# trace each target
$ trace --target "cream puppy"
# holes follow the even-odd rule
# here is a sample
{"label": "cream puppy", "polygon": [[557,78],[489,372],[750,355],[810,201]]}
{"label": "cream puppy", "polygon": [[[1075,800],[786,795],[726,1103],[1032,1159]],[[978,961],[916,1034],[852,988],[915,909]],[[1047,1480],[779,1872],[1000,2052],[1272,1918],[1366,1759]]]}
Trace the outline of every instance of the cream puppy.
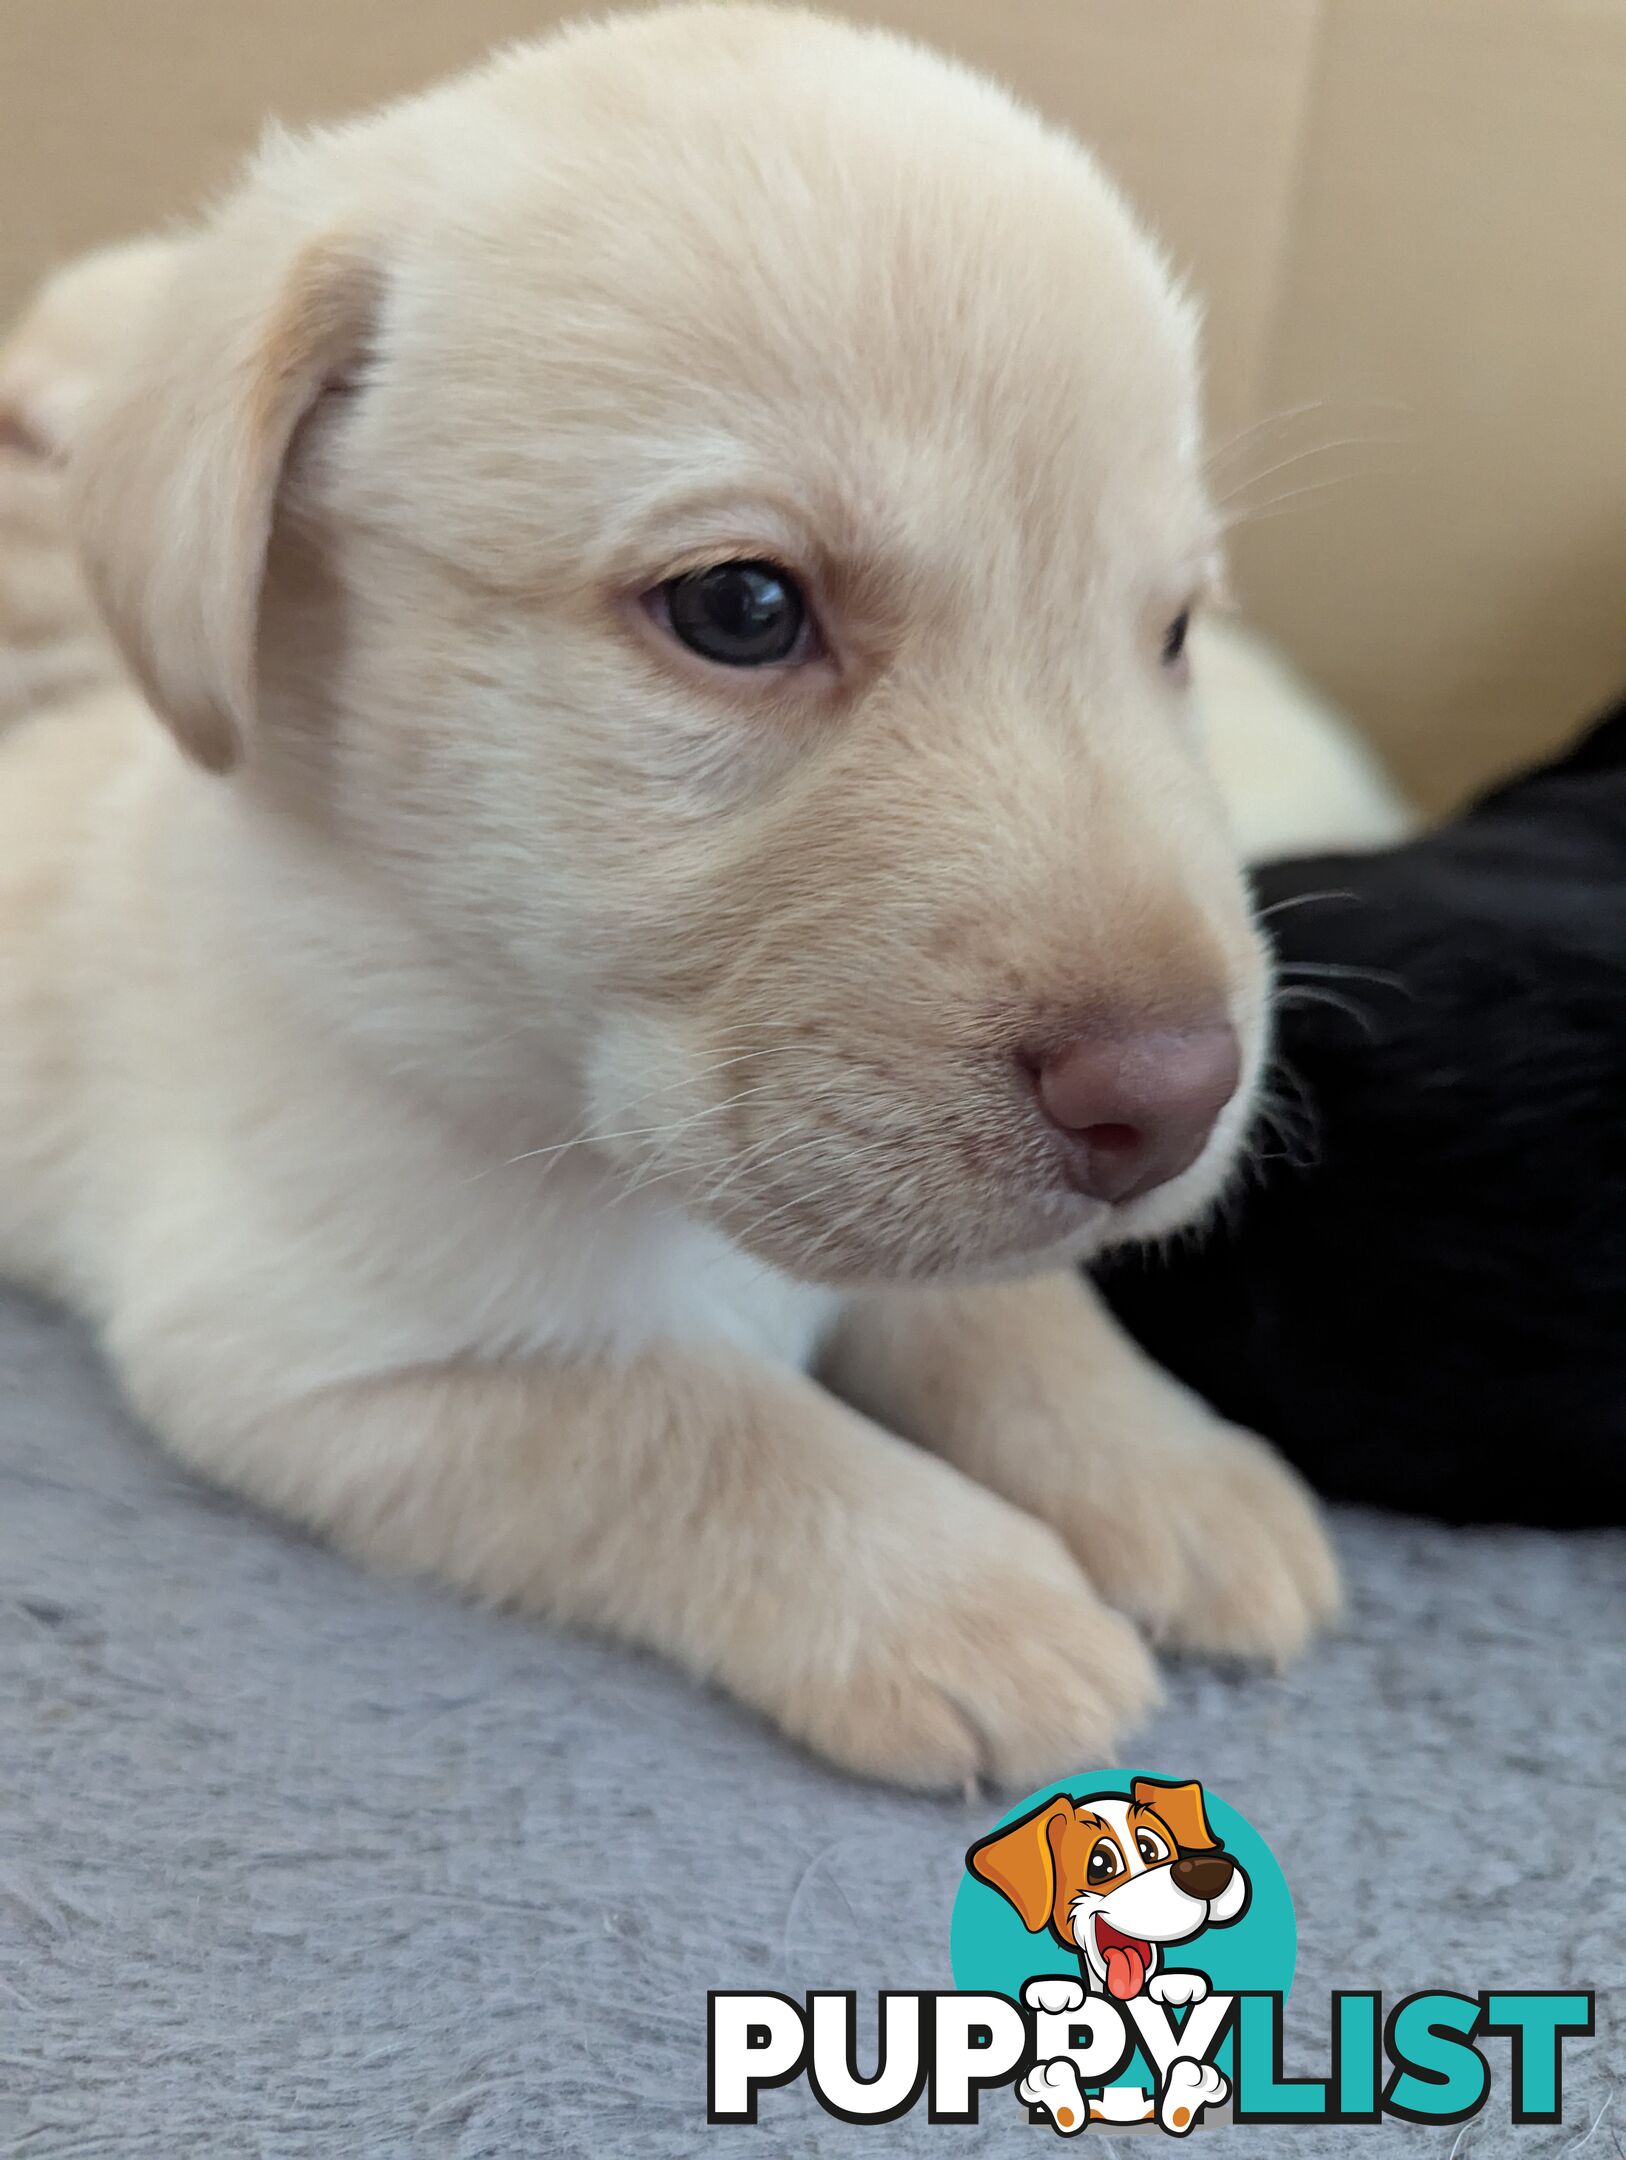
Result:
{"label": "cream puppy", "polygon": [[1302,1489],[1257,1441],[1217,1423],[1123,1342],[1069,1270],[1105,1241],[1162,1234],[1211,1202],[1234,1163],[1267,1040],[1267,972],[1189,713],[1182,638],[1215,544],[1199,477],[1192,320],[1123,205],[1078,148],[977,78],[902,42],[785,9],[678,7],[581,28],[353,126],[271,146],[186,248],[70,445],[76,526],[96,594],[141,688],[24,721],[0,749],[0,1267],[88,1312],[131,1401],[177,1455],[364,1557],[660,1648],[848,1767],[909,1781],[1018,1780],[1102,1758],[1154,1687],[1141,1637],[1272,1659],[1293,1651],[1334,1602],[1333,1565]]}
{"label": "cream puppy", "polygon": [[143,311],[154,303],[175,253],[166,242],[149,240],[99,251],[57,272],[39,295],[20,334],[0,349],[0,726],[67,695],[122,678],[117,659],[90,603],[67,533],[58,460],[76,429],[93,384],[107,379]]}
{"label": "cream puppy", "polygon": [[1199,680],[1205,753],[1230,816],[1232,835],[1247,862],[1262,862],[1300,854],[1372,849],[1398,844],[1418,827],[1417,815],[1381,762],[1344,716],[1323,699],[1269,645],[1237,623],[1216,617],[1193,627],[1193,665]]}

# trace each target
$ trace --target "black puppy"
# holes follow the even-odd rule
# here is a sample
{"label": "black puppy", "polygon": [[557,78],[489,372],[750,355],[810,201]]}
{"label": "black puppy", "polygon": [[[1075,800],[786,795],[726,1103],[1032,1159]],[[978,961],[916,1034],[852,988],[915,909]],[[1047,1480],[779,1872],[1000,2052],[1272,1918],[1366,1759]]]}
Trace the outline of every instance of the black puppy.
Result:
{"label": "black puppy", "polygon": [[1204,1238],[1166,1252],[1116,1258],[1100,1275],[1112,1305],[1152,1354],[1232,1418],[1273,1438],[1327,1494],[1446,1517],[1567,1526],[1626,1522],[1626,701],[1560,759],[1498,788],[1445,828],[1382,854],[1284,861],[1255,874],[1260,907],[1283,962],[1279,1070],[1306,1112],[1289,1145],[1262,1133],[1257,1172]]}

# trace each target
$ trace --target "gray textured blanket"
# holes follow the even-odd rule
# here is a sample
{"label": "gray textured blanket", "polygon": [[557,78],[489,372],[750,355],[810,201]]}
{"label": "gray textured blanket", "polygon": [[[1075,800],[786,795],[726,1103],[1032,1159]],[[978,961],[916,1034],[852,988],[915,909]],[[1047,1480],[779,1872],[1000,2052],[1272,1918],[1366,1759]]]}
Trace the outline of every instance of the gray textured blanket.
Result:
{"label": "gray textured blanket", "polygon": [[[1051,2134],[998,2107],[981,2133],[908,2120],[868,2132],[817,2115],[800,2091],[765,2096],[762,2129],[705,2129],[703,2035],[707,1987],[946,1986],[947,1915],[966,1844],[997,1812],[987,1798],[938,1803],[845,1782],[650,1662],[468,1610],[431,1588],[378,1581],[189,1480],[129,1426],[70,1325],[20,1303],[0,1311],[0,2150],[28,2156],[355,2155],[574,2156],[1045,2154]],[[1560,2153],[1615,2160],[1626,2150],[1626,2074],[1626,1669],[1626,1540],[1461,1532],[1351,1517],[1340,1526],[1353,1594],[1346,1628],[1286,1679],[1237,1678],[1186,1667],[1137,1758],[1206,1781],[1249,1815],[1280,1856],[1299,1904],[1300,1978],[1289,2006],[1289,2069],[1315,2070],[1332,1986],[1596,1985],[1598,2036],[1570,2045],[1564,2128],[1510,2128],[1503,2096],[1464,2129],[1227,2129],[1214,2149],[1291,2160],[1398,2153]],[[1090,2131],[1088,2150],[1145,2153],[1145,2142]]]}

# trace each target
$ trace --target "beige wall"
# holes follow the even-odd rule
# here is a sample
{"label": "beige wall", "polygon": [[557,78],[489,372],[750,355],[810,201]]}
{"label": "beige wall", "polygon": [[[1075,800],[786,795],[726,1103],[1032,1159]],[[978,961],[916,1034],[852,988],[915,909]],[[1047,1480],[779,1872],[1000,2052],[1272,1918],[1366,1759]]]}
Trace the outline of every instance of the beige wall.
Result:
{"label": "beige wall", "polygon": [[[1551,739],[1626,680],[1626,0],[879,0],[865,12],[959,48],[1086,132],[1129,186],[1209,302],[1211,414],[1217,444],[1264,420],[1218,459],[1219,485],[1234,497],[1236,582],[1249,607],[1358,712],[1411,780],[1439,800]],[[562,11],[517,0],[0,0],[0,307],[62,253],[177,211],[223,179],[266,115],[317,117],[421,81]]]}

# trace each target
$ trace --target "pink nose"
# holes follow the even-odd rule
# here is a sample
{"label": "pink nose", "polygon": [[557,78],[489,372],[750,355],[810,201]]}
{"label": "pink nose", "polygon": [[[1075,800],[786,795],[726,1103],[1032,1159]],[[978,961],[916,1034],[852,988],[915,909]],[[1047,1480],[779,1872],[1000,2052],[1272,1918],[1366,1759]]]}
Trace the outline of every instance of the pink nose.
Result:
{"label": "pink nose", "polygon": [[1065,1137],[1070,1180],[1087,1195],[1113,1204],[1136,1198],[1171,1180],[1195,1162],[1210,1137],[1216,1119],[1237,1090],[1242,1067],[1235,1029],[1221,1021],[1192,1027],[1085,1036],[1028,1061],[1038,1100],[1050,1123]]}

